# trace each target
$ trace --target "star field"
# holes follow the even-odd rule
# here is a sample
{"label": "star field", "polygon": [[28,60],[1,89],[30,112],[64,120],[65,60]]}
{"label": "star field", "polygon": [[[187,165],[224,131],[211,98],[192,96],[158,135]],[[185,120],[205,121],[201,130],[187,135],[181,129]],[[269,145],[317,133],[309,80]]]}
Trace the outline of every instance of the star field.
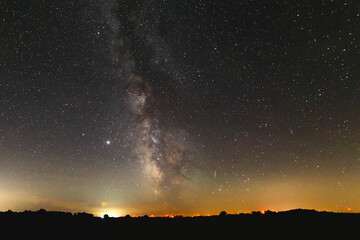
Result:
{"label": "star field", "polygon": [[342,212],[349,211],[359,212],[360,180],[360,4],[354,1],[143,1],[88,0],[84,1],[39,1],[33,2],[3,1],[0,10],[0,210],[48,209],[77,212],[84,211],[100,215],[107,213],[114,216],[130,214],[212,214],[225,210],[229,212],[249,212],[253,210],[304,208]]}

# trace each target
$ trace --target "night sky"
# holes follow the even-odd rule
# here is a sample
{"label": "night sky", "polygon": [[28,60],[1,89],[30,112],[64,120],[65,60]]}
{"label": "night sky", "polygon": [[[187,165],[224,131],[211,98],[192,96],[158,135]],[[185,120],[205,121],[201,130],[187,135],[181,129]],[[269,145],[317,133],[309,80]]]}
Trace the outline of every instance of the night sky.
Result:
{"label": "night sky", "polygon": [[253,210],[305,208],[341,212],[360,212],[360,1],[265,1],[259,0],[219,1],[142,0],[32,1],[17,1],[3,0],[0,4],[0,211],[11,210],[17,211],[45,209],[76,212],[85,211],[98,215],[122,216],[127,214],[148,215],[180,214],[184,215],[217,214],[222,210],[232,213],[249,212]]}

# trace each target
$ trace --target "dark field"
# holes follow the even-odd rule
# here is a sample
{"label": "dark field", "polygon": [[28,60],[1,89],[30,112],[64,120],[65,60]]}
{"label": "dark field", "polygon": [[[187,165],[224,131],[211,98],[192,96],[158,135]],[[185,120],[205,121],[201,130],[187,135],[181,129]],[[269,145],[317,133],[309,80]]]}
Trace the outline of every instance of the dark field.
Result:
{"label": "dark field", "polygon": [[268,211],[264,215],[257,212],[250,214],[228,215],[223,214],[219,216],[201,217],[150,218],[146,216],[134,218],[129,217],[113,218],[100,218],[84,213],[75,214],[60,212],[48,212],[44,210],[34,212],[27,211],[21,213],[9,212],[0,212],[0,230],[2,235],[9,239],[359,239],[360,214],[319,212],[308,210],[295,210],[277,213]]}

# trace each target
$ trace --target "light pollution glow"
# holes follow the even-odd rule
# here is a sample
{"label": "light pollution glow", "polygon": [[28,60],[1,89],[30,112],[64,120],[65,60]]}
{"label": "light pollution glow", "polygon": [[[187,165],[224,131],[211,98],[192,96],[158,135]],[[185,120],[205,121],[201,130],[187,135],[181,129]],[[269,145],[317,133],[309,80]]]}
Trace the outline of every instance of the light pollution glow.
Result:
{"label": "light pollution glow", "polygon": [[352,181],[356,176],[347,178],[345,183],[350,191],[337,187],[338,183],[330,177],[326,178],[314,178],[306,182],[295,178],[285,183],[281,183],[277,181],[266,181],[253,183],[254,189],[251,191],[237,191],[227,192],[221,189],[214,189],[215,193],[210,196],[206,194],[207,188],[203,193],[199,192],[196,203],[196,210],[190,211],[166,211],[163,206],[156,204],[145,204],[142,206],[138,202],[132,206],[129,204],[123,204],[117,201],[109,202],[102,201],[96,207],[96,203],[85,201],[68,200],[49,196],[45,194],[37,194],[21,191],[15,191],[8,189],[0,188],[0,211],[5,211],[9,209],[15,211],[32,210],[36,211],[42,208],[55,211],[84,212],[92,213],[96,216],[102,216],[105,214],[115,217],[130,215],[153,215],[157,216],[174,215],[181,215],[188,216],[216,214],[223,210],[229,213],[246,213],[259,210],[269,210],[280,211],[298,208],[313,209],[324,211],[347,212],[359,212],[360,208],[358,198],[360,192],[359,188],[357,192],[353,192],[349,189],[354,189],[360,183]]}

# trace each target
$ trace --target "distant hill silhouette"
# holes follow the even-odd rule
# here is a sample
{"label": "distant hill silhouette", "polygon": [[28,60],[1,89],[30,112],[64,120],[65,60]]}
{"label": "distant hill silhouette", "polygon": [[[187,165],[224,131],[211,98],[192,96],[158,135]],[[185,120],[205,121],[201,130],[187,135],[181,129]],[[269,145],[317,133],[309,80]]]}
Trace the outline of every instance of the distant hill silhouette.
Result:
{"label": "distant hill silhouette", "polygon": [[42,209],[37,211],[14,212],[10,211],[0,212],[0,239],[358,239],[357,229],[360,225],[360,214],[346,213],[318,212],[314,210],[298,209],[281,212],[266,211],[262,212],[252,212],[252,214],[227,214],[224,210],[217,216],[184,217],[180,216],[172,218],[143,216],[135,218],[130,216],[117,218],[108,217],[100,218],[87,213],[78,213],[74,214],[66,212],[48,211]]}

